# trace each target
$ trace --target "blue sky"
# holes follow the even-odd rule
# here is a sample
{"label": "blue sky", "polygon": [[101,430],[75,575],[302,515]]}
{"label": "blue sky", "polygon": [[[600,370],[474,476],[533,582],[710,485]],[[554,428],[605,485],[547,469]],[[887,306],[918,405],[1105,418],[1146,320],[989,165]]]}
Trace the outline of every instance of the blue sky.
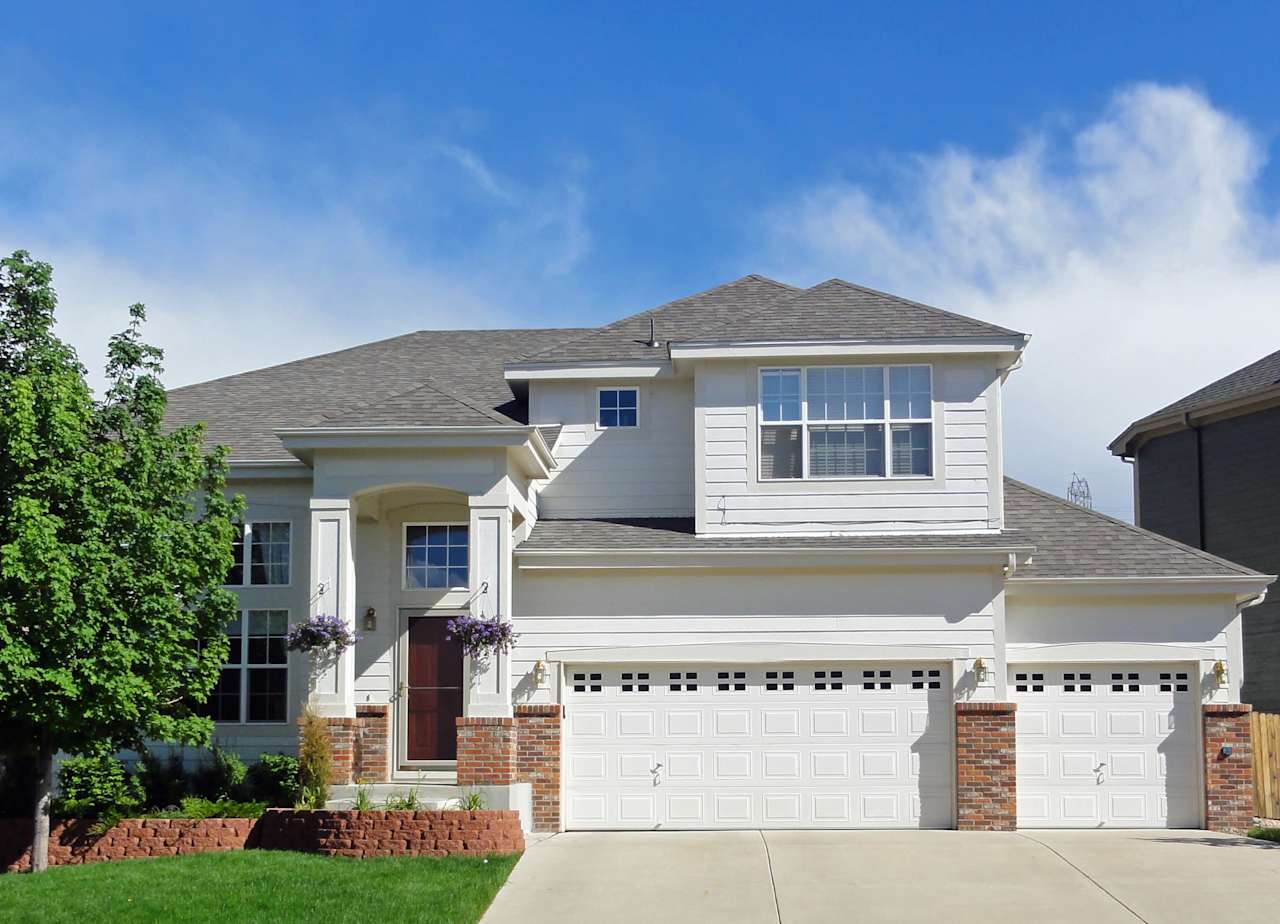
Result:
{"label": "blue sky", "polygon": [[63,329],[93,367],[130,301],[146,300],[175,385],[423,327],[593,325],[754,270],[802,284],[837,275],[1017,327],[1035,335],[1025,368],[1009,381],[1007,470],[1060,493],[1075,469],[1090,478],[1101,509],[1127,514],[1129,471],[1102,448],[1129,420],[1280,346],[1277,136],[1277,11],[1234,4],[708,5],[359,5],[219,3],[196,13],[176,5],[29,5],[6,10],[0,64],[0,249],[27,248],[54,263],[63,297]]}

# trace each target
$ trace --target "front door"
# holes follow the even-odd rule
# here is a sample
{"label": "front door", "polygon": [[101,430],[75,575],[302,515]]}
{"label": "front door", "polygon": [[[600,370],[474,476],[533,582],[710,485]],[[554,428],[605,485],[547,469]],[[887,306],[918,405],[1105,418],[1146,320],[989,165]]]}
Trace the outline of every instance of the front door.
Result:
{"label": "front door", "polygon": [[410,761],[456,760],[456,719],[463,713],[463,663],[461,646],[455,641],[447,639],[447,619],[437,616],[409,617],[406,696],[407,710],[406,758]]}

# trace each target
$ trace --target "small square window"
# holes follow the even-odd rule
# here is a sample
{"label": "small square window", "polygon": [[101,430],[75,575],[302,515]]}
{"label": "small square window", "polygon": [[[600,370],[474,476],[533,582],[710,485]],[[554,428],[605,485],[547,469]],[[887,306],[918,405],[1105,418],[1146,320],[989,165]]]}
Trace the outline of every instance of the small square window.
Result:
{"label": "small square window", "polygon": [[638,428],[638,390],[634,388],[617,388],[615,389],[600,389],[598,393],[598,425],[602,428]]}

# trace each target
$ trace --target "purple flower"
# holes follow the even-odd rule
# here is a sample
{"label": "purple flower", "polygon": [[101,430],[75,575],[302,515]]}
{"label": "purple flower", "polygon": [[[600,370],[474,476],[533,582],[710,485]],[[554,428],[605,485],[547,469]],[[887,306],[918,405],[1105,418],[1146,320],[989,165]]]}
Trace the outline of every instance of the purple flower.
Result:
{"label": "purple flower", "polygon": [[456,640],[460,643],[465,653],[474,660],[483,660],[493,653],[506,653],[511,649],[517,637],[509,621],[504,621],[497,617],[486,619],[465,615],[450,619],[446,625],[448,638]]}
{"label": "purple flower", "polygon": [[360,639],[346,622],[334,615],[319,614],[310,616],[306,621],[296,623],[290,626],[287,637],[287,646],[289,650],[310,652],[321,650],[327,650],[336,654],[355,644]]}

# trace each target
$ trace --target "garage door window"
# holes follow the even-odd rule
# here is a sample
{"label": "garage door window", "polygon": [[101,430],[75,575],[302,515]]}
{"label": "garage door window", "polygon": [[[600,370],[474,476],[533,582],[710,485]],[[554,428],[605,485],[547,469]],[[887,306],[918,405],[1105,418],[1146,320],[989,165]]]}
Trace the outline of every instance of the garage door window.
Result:
{"label": "garage door window", "polygon": [[814,671],[814,682],[813,686],[815,691],[840,691],[844,689],[843,678],[843,671],[839,670],[832,670],[828,671]]}
{"label": "garage door window", "polygon": [[941,688],[941,671],[938,669],[931,669],[925,670],[921,669],[912,671],[912,688],[916,690],[926,689],[937,690]]}
{"label": "garage door window", "polygon": [[718,672],[718,682],[717,689],[721,692],[746,692],[745,672],[735,670],[732,674],[732,682],[730,682],[730,672]]}
{"label": "garage door window", "polygon": [[598,673],[576,673],[572,676],[574,681],[573,688],[574,692],[579,693],[600,693],[602,689],[601,681],[603,676]]}
{"label": "garage door window", "polygon": [[1015,676],[1015,691],[1022,693],[1040,693],[1044,692],[1044,673],[1017,673]]}
{"label": "garage door window", "polygon": [[1140,693],[1139,674],[1135,672],[1133,673],[1111,673],[1112,684],[1111,689],[1112,693]]}
{"label": "garage door window", "polygon": [[793,691],[795,688],[793,671],[767,671],[765,676],[766,680],[765,686],[767,691]]}
{"label": "garage door window", "polygon": [[1160,673],[1160,692],[1172,692],[1176,689],[1177,692],[1189,692],[1188,677],[1188,673],[1179,672],[1174,674],[1168,673]]}
{"label": "garage door window", "polygon": [[683,676],[684,684],[680,683],[682,676],[681,672],[669,672],[669,688],[670,692],[697,692],[698,688],[698,674],[695,672],[685,672]]}
{"label": "garage door window", "polygon": [[892,690],[892,670],[863,670],[863,682],[862,686],[864,690]]}
{"label": "garage door window", "polygon": [[1063,689],[1064,693],[1087,693],[1092,692],[1092,676],[1091,672],[1065,672],[1063,675]]}
{"label": "garage door window", "polygon": [[646,672],[625,672],[621,674],[621,692],[626,693],[636,692],[643,693],[649,692],[650,688],[649,680],[651,675]]}

